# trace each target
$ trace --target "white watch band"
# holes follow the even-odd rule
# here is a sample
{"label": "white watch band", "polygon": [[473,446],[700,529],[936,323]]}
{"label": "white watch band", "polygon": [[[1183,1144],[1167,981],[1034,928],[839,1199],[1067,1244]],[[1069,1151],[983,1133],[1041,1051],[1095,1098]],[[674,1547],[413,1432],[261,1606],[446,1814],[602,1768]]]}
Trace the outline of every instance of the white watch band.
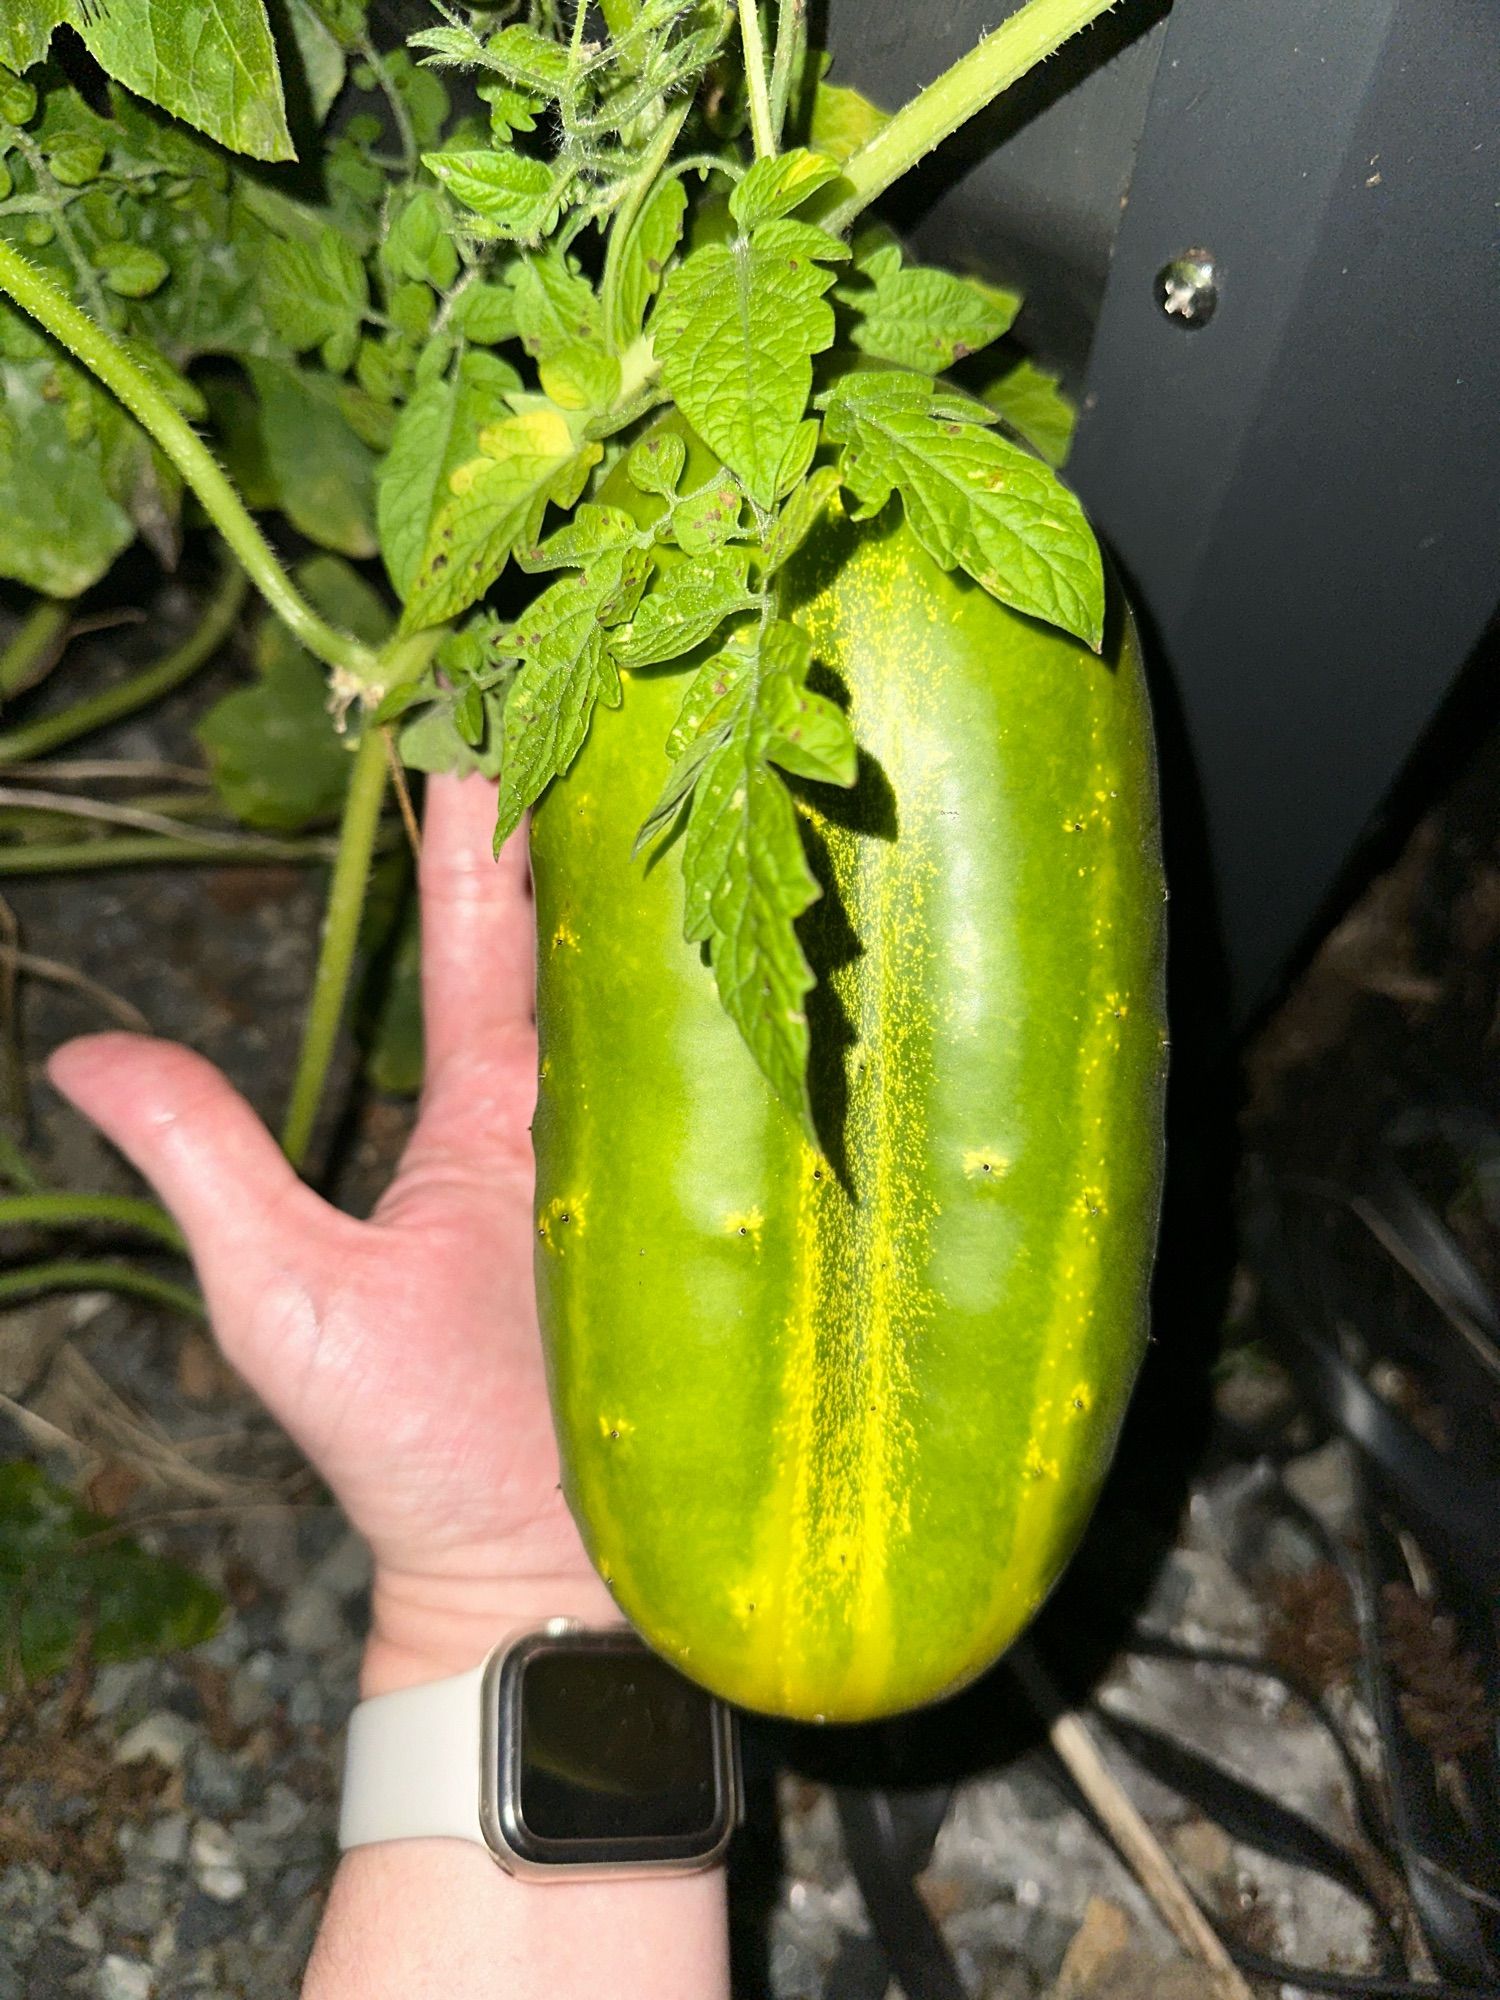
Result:
{"label": "white watch band", "polygon": [[349,1717],[338,1838],[340,1850],[376,1842],[425,1837],[452,1837],[488,1846],[480,1819],[484,1682],[488,1659],[464,1674],[366,1699],[356,1705]]}

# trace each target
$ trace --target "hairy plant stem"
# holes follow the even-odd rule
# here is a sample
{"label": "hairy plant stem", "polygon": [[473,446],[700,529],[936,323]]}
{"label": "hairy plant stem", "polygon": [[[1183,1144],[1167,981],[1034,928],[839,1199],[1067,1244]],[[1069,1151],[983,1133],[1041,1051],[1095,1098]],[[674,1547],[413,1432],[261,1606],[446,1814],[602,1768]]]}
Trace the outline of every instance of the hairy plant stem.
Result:
{"label": "hairy plant stem", "polygon": [[775,143],[780,146],[793,90],[804,68],[807,44],[806,25],[806,0],[779,0],[776,42],[771,74],[770,95],[772,125]]}
{"label": "hairy plant stem", "polygon": [[106,838],[83,838],[54,844],[0,845],[0,878],[89,871],[105,868],[175,864],[216,864],[221,867],[297,863],[331,859],[336,850],[333,841],[320,837],[284,840],[263,839],[233,844],[223,836],[208,840],[143,834]]}
{"label": "hairy plant stem", "polygon": [[138,710],[189,678],[216,654],[230,633],[244,603],[249,584],[239,565],[228,562],[196,628],[180,645],[151,665],[120,683],[57,712],[0,734],[0,765],[23,764]]}
{"label": "hairy plant stem", "polygon": [[844,197],[817,217],[819,224],[837,235],[943,141],[1073,35],[1115,5],[1117,0],[1031,0],[903,107],[881,131],[846,162],[840,184]]}
{"label": "hairy plant stem", "polygon": [[133,1197],[60,1192],[56,1193],[29,1193],[0,1197],[0,1227],[27,1226],[53,1228],[92,1223],[111,1225],[145,1234],[177,1251],[185,1250],[185,1240],[173,1219],[159,1205]]}
{"label": "hairy plant stem", "polygon": [[[317,966],[296,1071],[281,1134],[282,1149],[295,1166],[303,1165],[323,1097],[327,1076],[347,1000],[388,777],[387,750],[383,729],[368,721],[357,750],[339,834],[337,854],[327,898]],[[393,642],[380,655],[377,677],[388,691],[420,675],[447,629],[439,627]]]}
{"label": "hairy plant stem", "polygon": [[58,1260],[25,1266],[0,1274],[0,1301],[60,1291],[109,1291],[138,1296],[201,1319],[207,1317],[203,1299],[187,1288],[148,1272],[107,1261]]}
{"label": "hairy plant stem", "polygon": [[767,74],[758,0],[737,0],[755,154],[758,159],[773,157],[778,150],[767,84]]}
{"label": "hairy plant stem", "polygon": [[0,656],[0,698],[11,698],[34,685],[48,673],[61,652],[74,611],[72,602],[40,596],[35,602]]}
{"label": "hairy plant stem", "polygon": [[326,664],[367,681],[376,662],[373,650],[360,640],[331,626],[304,600],[283,569],[224,470],[164,392],[105,329],[87,315],[9,243],[0,238],[0,289],[103,383],[148,432],[185,479],[267,603],[306,648]]}
{"label": "hairy plant stem", "polygon": [[616,353],[628,343],[631,334],[619,322],[619,290],[625,250],[636,220],[665,165],[690,110],[690,100],[684,99],[669,110],[614,216],[610,227],[600,290],[601,315],[606,335]]}

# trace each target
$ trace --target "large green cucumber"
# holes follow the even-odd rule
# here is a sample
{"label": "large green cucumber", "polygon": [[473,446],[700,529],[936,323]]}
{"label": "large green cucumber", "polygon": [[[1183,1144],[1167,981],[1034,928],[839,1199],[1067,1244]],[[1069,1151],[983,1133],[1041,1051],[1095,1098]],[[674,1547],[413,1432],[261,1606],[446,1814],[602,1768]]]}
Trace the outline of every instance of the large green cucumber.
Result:
{"label": "large green cucumber", "polygon": [[567,1495],[592,1557],[632,1623],[685,1672],[737,1704],[782,1715],[849,1722],[897,1712],[953,1691],[993,1662],[1035,1611],[1070,1553],[1098,1492],[1142,1353],[1162,1165],[1163,903],[1152,736],[1137,647],[1126,615],[1104,660],[935,568],[892,509],[861,529],[830,519],[800,560],[789,605],[849,706],[863,754],[857,789],[801,788],[825,894],[805,921],[806,946],[825,979],[813,1006],[815,1102],[830,1157],[805,1143],[721,1011],[711,970],[681,936],[683,890],[674,854],[632,862],[630,846],[665,777],[664,745],[685,685],[675,672],[630,676],[622,709],[598,712],[572,773],[552,787],[533,818],[542,1064],[536,1121],[538,1293]]}

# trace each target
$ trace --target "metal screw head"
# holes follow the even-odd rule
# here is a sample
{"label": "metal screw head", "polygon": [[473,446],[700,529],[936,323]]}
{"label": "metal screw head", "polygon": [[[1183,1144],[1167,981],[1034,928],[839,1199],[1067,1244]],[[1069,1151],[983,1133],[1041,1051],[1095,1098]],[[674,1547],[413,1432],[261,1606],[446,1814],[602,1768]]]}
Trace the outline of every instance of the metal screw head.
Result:
{"label": "metal screw head", "polygon": [[1163,314],[1185,329],[1196,330],[1206,325],[1213,316],[1219,300],[1219,276],[1212,255],[1208,251],[1193,249],[1184,252],[1167,263],[1156,276],[1155,286],[1157,301]]}

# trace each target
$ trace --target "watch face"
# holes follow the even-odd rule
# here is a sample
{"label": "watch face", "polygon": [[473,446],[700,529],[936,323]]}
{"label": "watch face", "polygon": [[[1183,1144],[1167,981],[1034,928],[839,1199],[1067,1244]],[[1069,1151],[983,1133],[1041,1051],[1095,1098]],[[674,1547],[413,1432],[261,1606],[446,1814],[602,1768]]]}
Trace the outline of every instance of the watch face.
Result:
{"label": "watch face", "polygon": [[496,1817],[510,1861],[540,1867],[690,1866],[718,1852],[735,1821],[737,1776],[729,1711],[654,1655],[627,1629],[617,1631],[530,1636],[504,1659],[497,1699]]}
{"label": "watch face", "polygon": [[712,1713],[709,1698],[651,1654],[572,1653],[544,1652],[526,1663],[523,1675],[519,1815],[532,1835],[549,1840],[705,1837],[715,1826],[717,1814]]}

